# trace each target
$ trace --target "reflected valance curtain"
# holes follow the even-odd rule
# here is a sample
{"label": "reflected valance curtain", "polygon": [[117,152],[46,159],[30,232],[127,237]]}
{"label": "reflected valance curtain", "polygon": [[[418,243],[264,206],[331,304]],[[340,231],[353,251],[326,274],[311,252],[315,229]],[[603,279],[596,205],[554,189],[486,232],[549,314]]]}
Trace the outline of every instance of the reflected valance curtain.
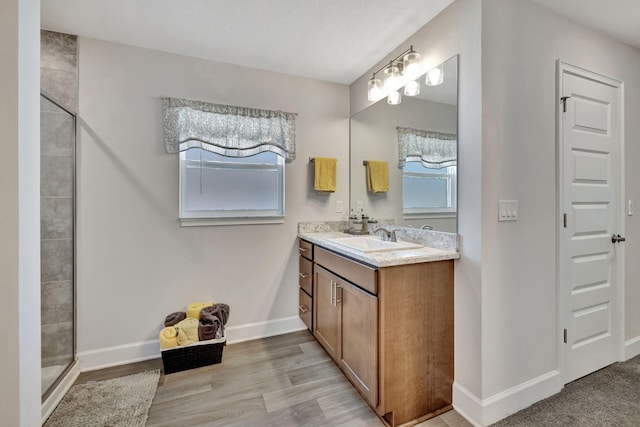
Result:
{"label": "reflected valance curtain", "polygon": [[295,160],[295,113],[291,113],[225,105],[175,98],[163,97],[164,117],[164,137],[167,153],[175,153],[192,148],[200,148],[229,157],[247,157],[266,151],[274,152],[288,160]]}
{"label": "reflected valance curtain", "polygon": [[457,138],[455,134],[435,132],[404,127],[397,127],[398,146],[399,156],[399,167],[402,169],[407,161],[420,161],[425,168],[436,169],[456,165],[457,155]]}

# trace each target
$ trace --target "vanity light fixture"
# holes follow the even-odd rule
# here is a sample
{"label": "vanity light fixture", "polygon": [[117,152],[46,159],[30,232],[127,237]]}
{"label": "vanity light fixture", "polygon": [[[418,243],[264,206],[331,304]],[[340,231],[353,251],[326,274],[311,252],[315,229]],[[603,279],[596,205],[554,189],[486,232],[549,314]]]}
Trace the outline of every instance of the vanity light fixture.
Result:
{"label": "vanity light fixture", "polygon": [[389,92],[396,91],[400,87],[401,83],[401,75],[400,70],[398,66],[392,63],[390,63],[388,67],[384,69],[383,73],[384,77],[384,89]]}
{"label": "vanity light fixture", "polygon": [[394,91],[389,92],[387,99],[387,103],[391,105],[397,105],[401,103],[401,95],[399,91],[398,90],[394,90]]}
{"label": "vanity light fixture", "polygon": [[407,96],[415,96],[419,94],[420,92],[420,84],[419,80],[409,80],[404,87],[404,94]]}
{"label": "vanity light fixture", "polygon": [[441,64],[427,71],[426,75],[425,84],[428,86],[435,86],[439,85],[443,83],[444,72]]}
{"label": "vanity light fixture", "polygon": [[381,80],[377,78],[374,73],[372,78],[368,82],[368,101],[376,101],[382,97],[384,93],[382,82]]}
{"label": "vanity light fixture", "polygon": [[[386,95],[388,104],[396,105],[401,103],[401,97],[400,90],[404,85],[404,96],[417,96],[420,92],[420,84],[417,79],[421,75],[422,67],[420,60],[420,54],[413,50],[413,45],[409,48],[393,59],[386,65],[374,72],[372,78],[368,81],[367,90],[369,101],[376,101]],[[383,81],[376,76],[382,72],[383,74]]]}

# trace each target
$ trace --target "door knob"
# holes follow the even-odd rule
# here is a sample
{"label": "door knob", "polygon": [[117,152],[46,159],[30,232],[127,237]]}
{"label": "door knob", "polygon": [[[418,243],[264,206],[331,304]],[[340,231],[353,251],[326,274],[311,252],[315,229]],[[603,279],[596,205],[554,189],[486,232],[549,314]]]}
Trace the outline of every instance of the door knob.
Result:
{"label": "door knob", "polygon": [[626,241],[626,238],[623,237],[618,234],[613,234],[611,239],[612,243],[622,242]]}

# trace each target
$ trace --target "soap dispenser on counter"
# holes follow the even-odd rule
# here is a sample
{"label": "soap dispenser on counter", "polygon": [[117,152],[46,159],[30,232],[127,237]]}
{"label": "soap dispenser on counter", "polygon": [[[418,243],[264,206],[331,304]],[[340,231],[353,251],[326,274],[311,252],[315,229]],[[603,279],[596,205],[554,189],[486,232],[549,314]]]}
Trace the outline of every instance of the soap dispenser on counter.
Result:
{"label": "soap dispenser on counter", "polygon": [[358,220],[357,215],[355,214],[353,209],[351,209],[351,212],[348,219],[348,228],[346,231],[349,233],[353,234],[353,232],[355,228],[355,226],[354,222]]}
{"label": "soap dispenser on counter", "polygon": [[377,227],[378,229],[378,220],[377,220],[373,218],[369,218],[367,222],[368,222],[367,228],[369,233],[371,233],[371,231],[376,229]]}
{"label": "soap dispenser on counter", "polygon": [[369,218],[365,213],[363,209],[362,212],[361,218],[362,224],[362,234],[369,234],[369,225],[368,220],[369,222]]}

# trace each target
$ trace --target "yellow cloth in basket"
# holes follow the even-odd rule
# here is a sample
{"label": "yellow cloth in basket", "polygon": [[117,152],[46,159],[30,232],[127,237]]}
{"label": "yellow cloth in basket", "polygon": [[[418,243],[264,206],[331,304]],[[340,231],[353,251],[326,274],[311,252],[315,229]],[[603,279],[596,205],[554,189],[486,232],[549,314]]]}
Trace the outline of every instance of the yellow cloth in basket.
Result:
{"label": "yellow cloth in basket", "polygon": [[366,167],[367,177],[367,186],[369,191],[374,193],[387,192],[389,187],[388,178],[388,163],[384,161],[375,161],[369,160]]}
{"label": "yellow cloth in basket", "polygon": [[159,335],[160,345],[160,349],[165,349],[174,347],[178,346],[178,332],[175,327],[171,326],[172,327],[166,327],[162,329]]}
{"label": "yellow cloth in basket", "polygon": [[337,159],[333,158],[328,158],[316,157],[314,161],[315,165],[315,170],[314,189],[317,191],[332,192],[336,192],[336,177],[337,173],[336,171]]}
{"label": "yellow cloth in basket", "polygon": [[192,317],[188,317],[174,326],[178,333],[177,339],[179,345],[186,345],[194,343],[199,341],[198,334],[198,327],[199,323],[198,319]]}
{"label": "yellow cloth in basket", "polygon": [[196,302],[188,305],[186,311],[186,316],[188,317],[195,318],[199,320],[200,316],[200,312],[203,308],[215,305],[213,301],[210,302]]}

